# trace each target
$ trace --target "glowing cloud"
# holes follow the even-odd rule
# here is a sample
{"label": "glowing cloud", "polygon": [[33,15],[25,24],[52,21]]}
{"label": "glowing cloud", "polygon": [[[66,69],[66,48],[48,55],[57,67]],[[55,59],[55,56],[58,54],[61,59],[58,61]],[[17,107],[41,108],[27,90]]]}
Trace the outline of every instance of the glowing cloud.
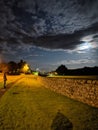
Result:
{"label": "glowing cloud", "polygon": [[78,45],[77,50],[86,50],[92,48],[92,46],[89,42],[85,42],[82,44]]}

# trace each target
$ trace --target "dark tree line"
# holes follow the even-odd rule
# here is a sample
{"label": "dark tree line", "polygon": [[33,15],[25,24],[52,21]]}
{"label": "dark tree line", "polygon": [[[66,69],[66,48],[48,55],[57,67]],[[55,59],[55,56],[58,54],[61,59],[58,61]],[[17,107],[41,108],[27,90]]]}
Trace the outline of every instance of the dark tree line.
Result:
{"label": "dark tree line", "polygon": [[0,66],[0,71],[3,72],[7,72],[9,74],[15,74],[26,73],[30,72],[30,68],[28,64],[26,64],[28,63],[22,60],[19,60],[21,61],[17,63],[13,61],[11,61],[7,63],[1,63]]}
{"label": "dark tree line", "polygon": [[56,70],[56,71],[58,74],[59,75],[98,75],[98,67],[97,66],[93,67],[86,67],[78,69],[66,69],[68,68],[64,65],[60,65]]}

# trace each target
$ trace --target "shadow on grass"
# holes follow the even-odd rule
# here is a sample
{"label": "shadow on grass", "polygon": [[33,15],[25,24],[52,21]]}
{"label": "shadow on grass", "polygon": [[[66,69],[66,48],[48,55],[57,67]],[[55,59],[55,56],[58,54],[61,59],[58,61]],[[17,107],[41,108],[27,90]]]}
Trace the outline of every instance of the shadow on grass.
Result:
{"label": "shadow on grass", "polygon": [[64,115],[59,111],[58,111],[54,119],[53,120],[51,127],[51,130],[73,130],[73,125],[71,121]]}

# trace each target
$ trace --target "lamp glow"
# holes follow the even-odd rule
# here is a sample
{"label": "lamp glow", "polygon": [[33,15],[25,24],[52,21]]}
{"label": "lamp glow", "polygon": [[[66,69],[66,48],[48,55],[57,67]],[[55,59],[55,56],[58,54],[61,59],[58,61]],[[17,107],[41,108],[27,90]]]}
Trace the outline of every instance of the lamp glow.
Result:
{"label": "lamp glow", "polygon": [[23,72],[27,73],[26,72],[30,69],[29,68],[28,64],[25,64],[23,68]]}

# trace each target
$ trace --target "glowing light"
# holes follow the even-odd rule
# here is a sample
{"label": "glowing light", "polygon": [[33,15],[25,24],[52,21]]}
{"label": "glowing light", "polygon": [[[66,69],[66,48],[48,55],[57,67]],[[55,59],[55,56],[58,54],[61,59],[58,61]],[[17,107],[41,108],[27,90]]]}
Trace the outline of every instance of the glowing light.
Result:
{"label": "glowing light", "polygon": [[38,76],[38,72],[36,71],[32,73],[35,75]]}
{"label": "glowing light", "polygon": [[25,64],[23,68],[23,72],[27,73],[26,72],[30,69],[29,68],[28,64]]}
{"label": "glowing light", "polygon": [[94,36],[98,35],[98,33],[94,33],[96,34],[90,34],[92,35],[85,36],[80,39],[80,41],[83,41],[84,43],[85,44],[81,44],[83,45],[83,49],[96,48],[98,48],[98,38],[94,38]]}
{"label": "glowing light", "polygon": [[86,50],[92,48],[92,45],[88,42],[84,42],[84,43],[78,46],[77,49],[78,50]]}

